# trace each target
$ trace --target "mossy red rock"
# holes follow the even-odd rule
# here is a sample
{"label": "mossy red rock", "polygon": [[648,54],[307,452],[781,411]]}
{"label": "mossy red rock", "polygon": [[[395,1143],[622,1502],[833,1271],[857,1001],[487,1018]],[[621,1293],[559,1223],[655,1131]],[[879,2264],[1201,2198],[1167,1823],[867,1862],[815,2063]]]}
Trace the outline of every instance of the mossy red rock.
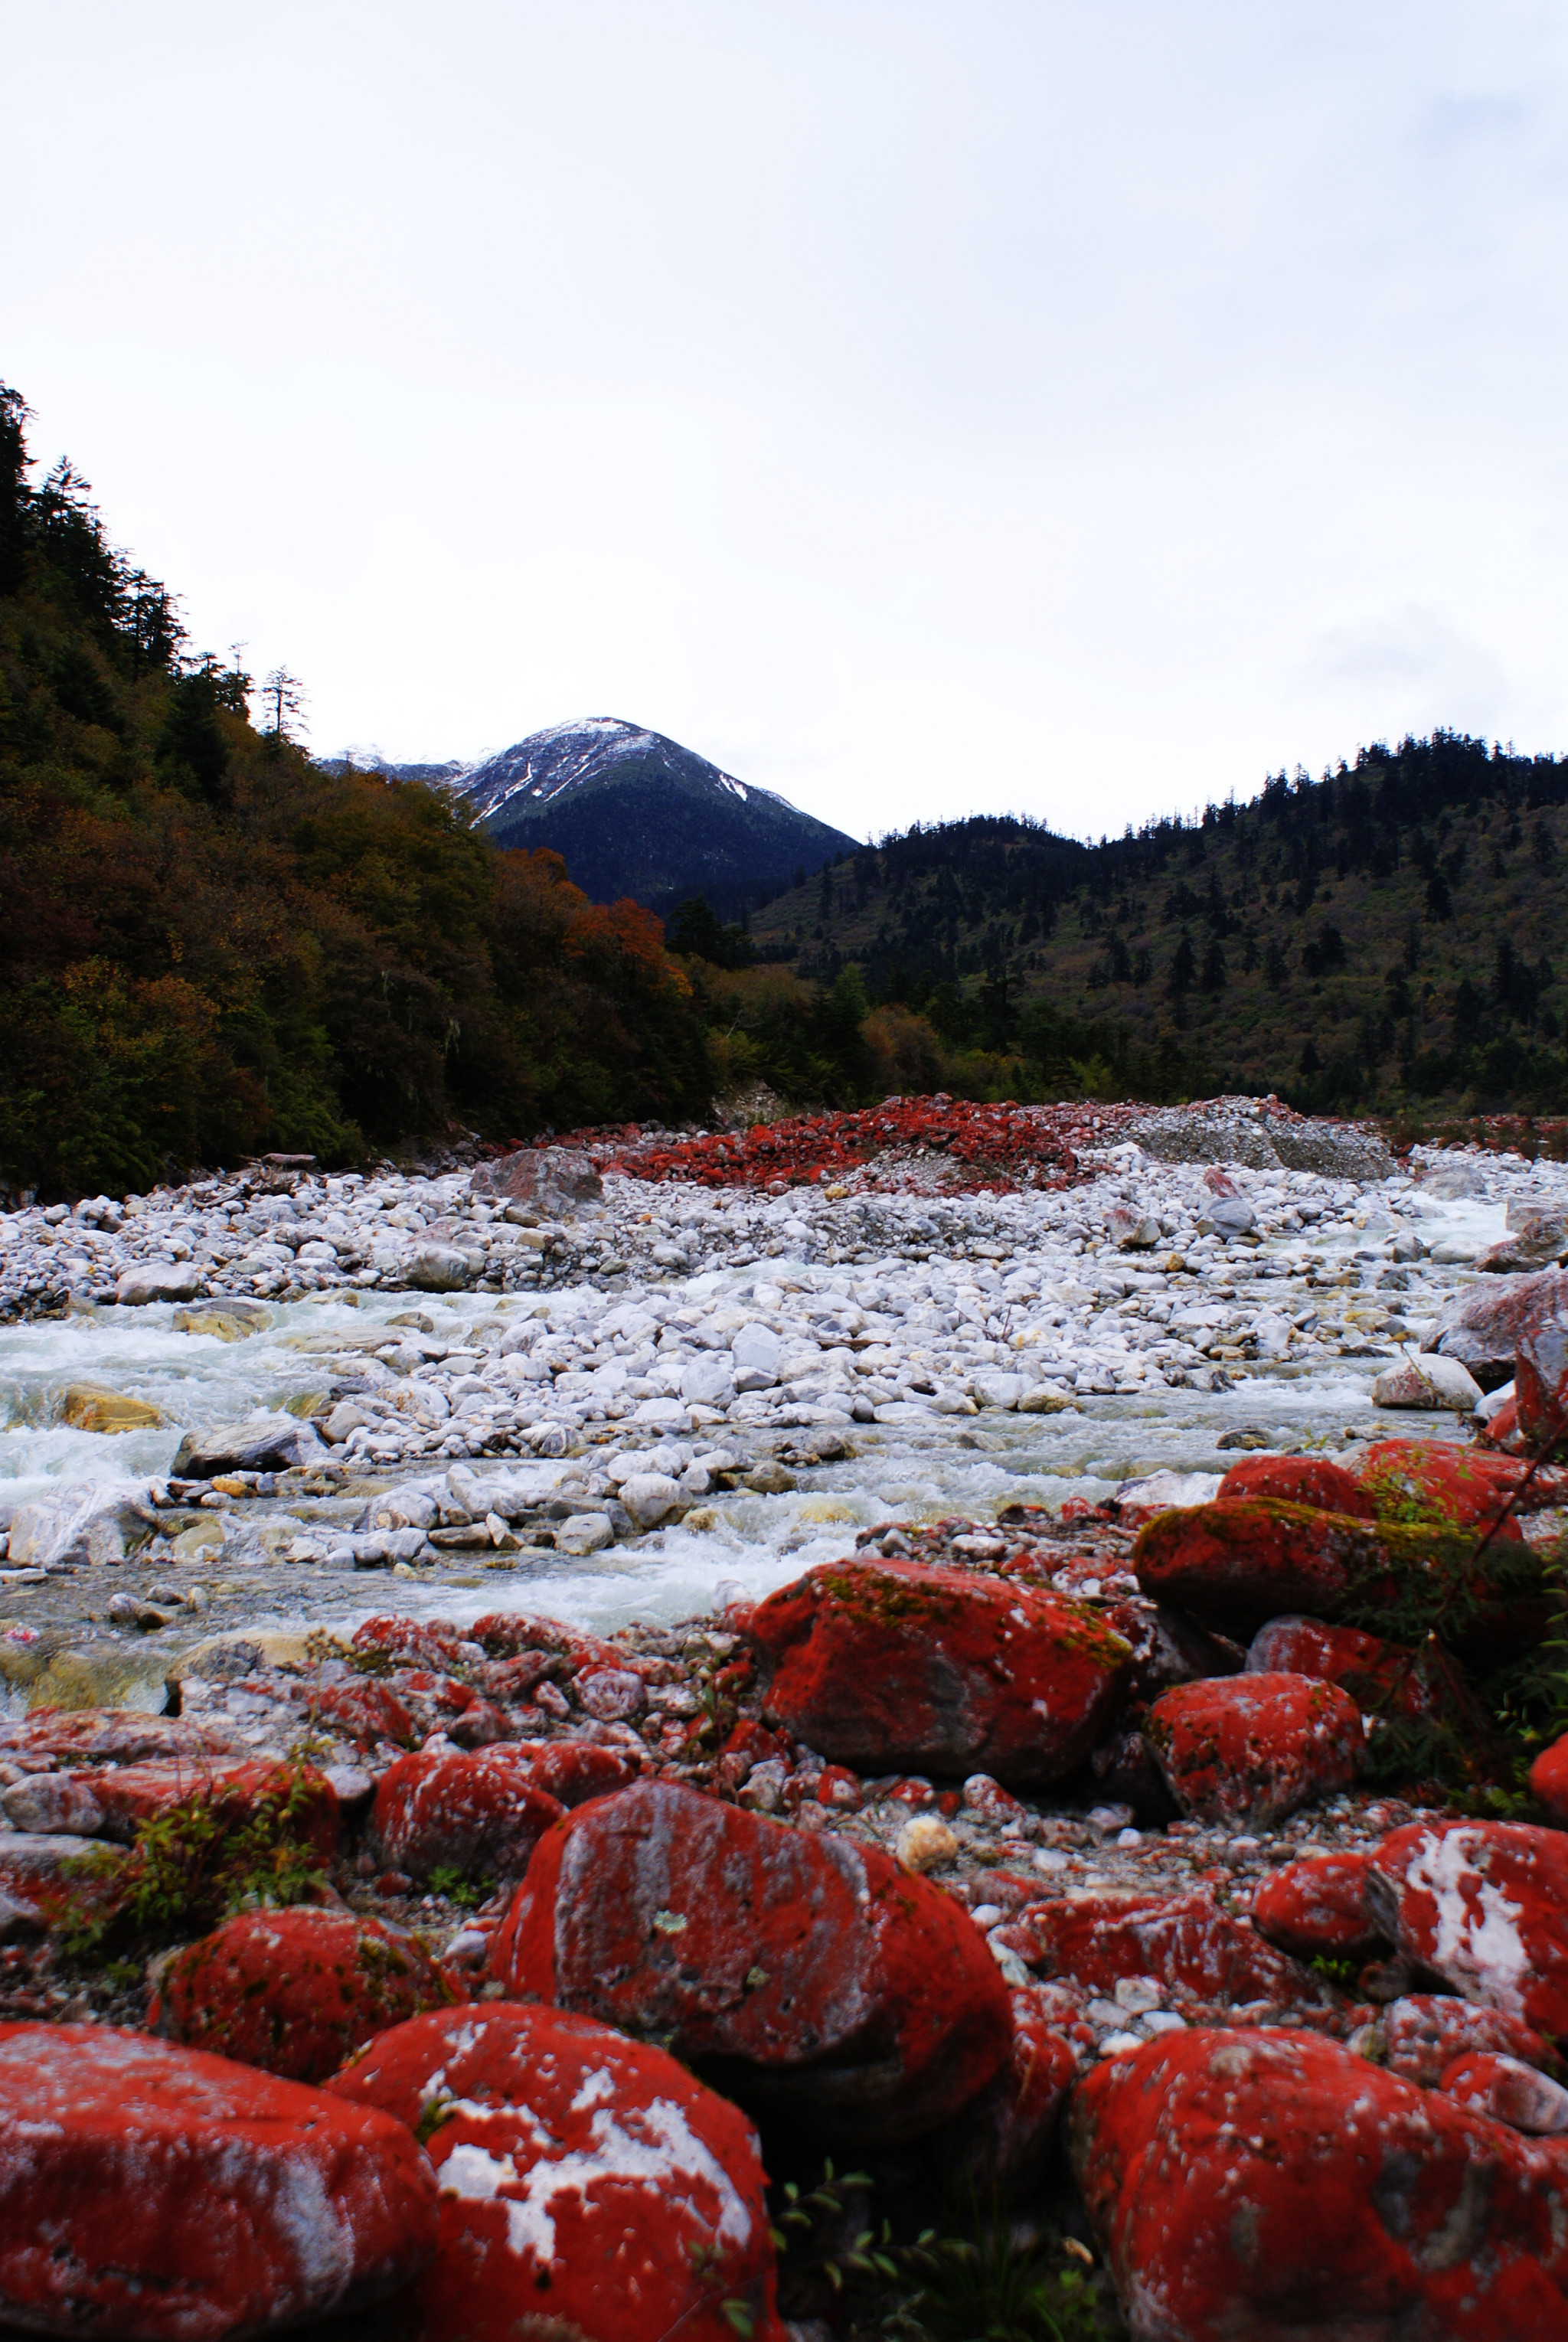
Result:
{"label": "mossy red rock", "polygon": [[345,2099],[425,2129],[440,2189],[440,2248],[411,2306],[421,2342],[567,2342],[567,2337],[616,2342],[732,2342],[742,2330],[759,2342],[786,2342],[774,2304],[774,2257],[756,2137],[745,2117],[663,2051],[556,2008],[504,2006],[416,2018],[383,2035],[330,2086]]}
{"label": "mossy red rock", "polygon": [[315,2089],[143,2035],[100,2025],[0,2026],[0,2320],[37,2332],[125,2337],[125,2342],[221,2342],[365,2306],[406,2285],[431,2260],[436,2243],[436,2186],[426,2158],[404,2123]]}
{"label": "mossy red rock", "polygon": [[304,1907],[242,1913],[175,1956],[163,1969],[148,2017],[149,2027],[167,2037],[291,2079],[315,2083],[333,2074],[363,2042],[414,2014],[467,2000],[466,1987],[436,1962],[415,1936],[345,1911]]}
{"label": "mossy red rock", "polygon": [[1311,1975],[1263,1939],[1245,1919],[1221,1907],[1206,1889],[1174,1897],[1129,1889],[1074,1890],[1029,1906],[1002,1930],[1002,1938],[1046,1979],[1069,1979],[1093,1991],[1109,1995],[1123,1978],[1147,1977],[1205,2001],[1233,2003],[1270,2000],[1280,2003],[1320,1997]]}
{"label": "mossy red rock", "polygon": [[1305,1506],[1345,1516],[1371,1520],[1375,1515],[1372,1498],[1353,1475],[1330,1459],[1312,1456],[1261,1455],[1248,1457],[1230,1467],[1222,1479],[1216,1500],[1270,1500]]}
{"label": "mossy red rock", "polygon": [[1262,1884],[1253,1900],[1253,1924],[1267,1940],[1286,1953],[1309,1960],[1316,1957],[1359,1961],[1368,1959],[1386,1940],[1367,1909],[1364,1892],[1370,1857],[1352,1849],[1284,1864]]}
{"label": "mossy red rock", "polygon": [[1073,2164],[1132,2333],[1144,2342],[1557,2342],[1568,2326],[1568,2148],[1527,2138],[1437,2094],[1422,2090],[1313,2033],[1192,2030],[1101,2064],[1075,2091],[1068,2121]]}
{"label": "mossy red rock", "polygon": [[1171,1792],[1185,1813],[1212,1823],[1268,1827],[1314,1796],[1332,1795],[1350,1787],[1364,1750],[1361,1716],[1353,1701],[1336,1686],[1302,1676],[1279,1673],[1246,1675],[1177,1686],[1154,1704],[1142,1727]]}
{"label": "mossy red rock", "polygon": [[1388,1574],[1387,1552],[1375,1526],[1366,1520],[1273,1499],[1227,1497],[1165,1513],[1138,1531],[1132,1559],[1143,1591],[1157,1601],[1171,1602],[1210,1629],[1248,1638],[1269,1619],[1292,1612],[1333,1618],[1353,1587]]}
{"label": "mossy red rock", "polygon": [[1368,1874],[1368,1905],[1396,1947],[1467,1998],[1497,2009],[1555,2038],[1568,2032],[1568,1834],[1525,1825],[1453,1820],[1413,1824],[1391,1834],[1375,1851]]}
{"label": "mossy red rock", "polygon": [[644,1782],[580,1808],[543,1837],[494,1945],[491,1969],[511,1996],[538,1997],[663,2042],[762,2118],[775,2117],[829,2143],[887,2144],[915,2137],[954,2114],[990,2082],[1008,2056],[1012,2030],[1007,1993],[995,1963],[962,1905],[874,1847],[785,1827],[674,1784]]}
{"label": "mossy red rock", "polygon": [[755,1606],[745,1630],[772,1672],[764,1700],[767,1716],[835,1762],[873,1773],[904,1766],[961,1777],[980,1770],[1015,1786],[1063,1778],[1083,1762],[1111,1722],[1131,1670],[1132,1650],[1088,1606],[1018,1583],[934,1565],[858,1559],[818,1566]]}
{"label": "mossy red rock", "polygon": [[531,1752],[520,1745],[504,1744],[471,1752],[435,1748],[395,1759],[380,1779],[372,1810],[370,1837],[375,1855],[389,1867],[423,1878],[437,1868],[455,1868],[466,1877],[514,1877],[522,1874],[540,1837],[564,1811],[562,1803],[538,1785]]}

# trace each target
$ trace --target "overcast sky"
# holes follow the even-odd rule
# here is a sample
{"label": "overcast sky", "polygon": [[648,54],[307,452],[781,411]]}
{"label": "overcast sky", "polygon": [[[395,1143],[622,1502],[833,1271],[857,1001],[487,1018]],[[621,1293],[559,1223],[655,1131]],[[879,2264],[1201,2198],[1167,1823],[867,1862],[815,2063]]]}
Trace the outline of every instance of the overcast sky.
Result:
{"label": "overcast sky", "polygon": [[575,716],[644,722],[858,835],[978,809],[1016,809],[1093,835],[1442,724],[1567,751],[1568,14],[1497,0],[25,0],[8,17],[0,152],[6,235],[0,373],[29,399],[37,455],[68,452],[93,482],[115,535],[183,593],[195,640],[303,676],[315,748],[376,743],[392,758],[469,756]]}

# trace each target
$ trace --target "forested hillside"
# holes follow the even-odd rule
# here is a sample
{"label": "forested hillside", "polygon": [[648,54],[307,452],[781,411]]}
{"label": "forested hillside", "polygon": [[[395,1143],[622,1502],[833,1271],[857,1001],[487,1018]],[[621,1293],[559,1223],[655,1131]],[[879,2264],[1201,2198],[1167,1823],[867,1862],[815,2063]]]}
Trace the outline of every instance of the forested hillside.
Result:
{"label": "forested hillside", "polygon": [[324,774],[277,727],[259,732],[248,718],[250,678],[190,650],[172,596],[113,547],[82,480],[65,464],[33,483],[20,396],[0,388],[0,1185],[58,1195],[125,1188],[264,1148],[309,1151],[339,1161],[458,1119],[498,1138],[629,1114],[680,1115],[702,1106],[708,1088],[703,1026],[681,965],[664,952],[659,922],[633,904],[591,906],[554,854],[497,851],[445,792],[350,771]]}
{"label": "forested hillside", "polygon": [[1050,1058],[1055,1034],[1097,1086],[1174,1096],[1232,1087],[1277,1091],[1303,1107],[1393,1111],[1409,1106],[1560,1112],[1568,1106],[1568,954],[1561,941],[1568,893],[1568,759],[1516,756],[1460,735],[1371,747],[1323,779],[1273,777],[1253,804],[1211,806],[1199,821],[1163,820],[1091,848],[1018,820],[985,817],[912,831],[864,848],[754,915],[754,943],[801,977],[830,981],[854,962],[872,1000],[922,1013],[947,1045]]}

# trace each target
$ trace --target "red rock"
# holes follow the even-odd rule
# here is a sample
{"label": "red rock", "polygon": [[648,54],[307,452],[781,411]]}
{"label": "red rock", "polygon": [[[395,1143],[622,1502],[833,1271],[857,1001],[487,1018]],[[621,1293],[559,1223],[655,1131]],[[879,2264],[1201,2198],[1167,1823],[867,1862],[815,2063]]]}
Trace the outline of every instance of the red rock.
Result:
{"label": "red rock", "polygon": [[1568,1734],[1554,1742],[1535,1759],[1530,1769],[1529,1783],[1532,1793],[1553,1826],[1559,1829],[1568,1829]]}
{"label": "red rock", "polygon": [[509,1657],[487,1660],[474,1666],[471,1676],[475,1687],[491,1699],[502,1702],[524,1701],[543,1679],[567,1672],[567,1662],[558,1654],[534,1647]]}
{"label": "red rock", "polygon": [[815,1794],[819,1803],[837,1810],[858,1810],[864,1801],[863,1787],[857,1777],[847,1768],[829,1764],[816,1778]]}
{"label": "red rock", "polygon": [[1514,1400],[1520,1434],[1531,1456],[1543,1455],[1561,1462],[1568,1461],[1568,1272],[1553,1272],[1560,1281],[1536,1299],[1521,1331],[1515,1352]]}
{"label": "red rock", "polygon": [[766,1716],[835,1762],[874,1773],[909,1764],[959,1777],[983,1769],[1011,1784],[1062,1778],[1084,1761],[1111,1719],[1129,1668],[1131,1653],[1087,1605],[959,1569],[861,1558],[816,1567],[757,1605],[746,1631],[773,1670],[764,1702]]}
{"label": "red rock", "polygon": [[1549,1322],[1568,1305],[1568,1271],[1548,1270],[1534,1274],[1501,1277],[1465,1288],[1447,1304],[1423,1344],[1423,1350],[1438,1352],[1464,1365],[1485,1391],[1498,1388],[1513,1378],[1520,1340],[1537,1316]]}
{"label": "red rock", "polygon": [[527,1756],[534,1786],[569,1809],[628,1785],[636,1776],[636,1767],[627,1756],[607,1746],[579,1739],[521,1744],[516,1753]]}
{"label": "red rock", "polygon": [[1523,1459],[1523,1440],[1519,1428],[1517,1404],[1511,1395],[1479,1427],[1476,1437],[1488,1448],[1505,1451]]}
{"label": "red rock", "polygon": [[645,1690],[641,1677],[628,1669],[594,1667],[577,1676],[571,1686],[584,1712],[604,1722],[625,1721],[641,1714],[645,1704]]}
{"label": "red rock", "polygon": [[1176,1897],[1115,1889],[1076,1891],[1031,1905],[1004,1933],[1004,1940],[1049,1979],[1070,1979],[1092,1990],[1109,1994],[1120,1979],[1143,1977],[1210,2002],[1287,2002],[1321,1997],[1315,1978],[1262,1938],[1247,1921],[1220,1907],[1206,1889]]}
{"label": "red rock", "polygon": [[749,2306],[756,2342],[786,2342],[774,2303],[774,2258],[757,2140],[745,2117],[660,2050],[558,2009],[497,2005],[484,2010],[417,2017],[379,2037],[331,2086],[345,2098],[412,2126],[447,2107],[428,2136],[440,2191],[440,2248],[414,2300],[423,2342],[570,2342],[579,2337],[622,2342],[734,2342],[740,2327],[724,2314],[727,2301]]}
{"label": "red rock", "polygon": [[471,1176],[470,1188],[474,1197],[541,1205],[553,1212],[603,1196],[603,1182],[589,1155],[558,1146],[541,1148],[522,1147],[478,1166]]}
{"label": "red rock", "polygon": [[1415,1651],[1359,1630],[1304,1617],[1282,1617],[1265,1624],[1248,1648],[1247,1673],[1291,1673],[1340,1685],[1364,1712],[1394,1712],[1413,1717],[1459,1719],[1482,1735],[1492,1729],[1453,1660],[1433,1641]]}
{"label": "red rock", "polygon": [[1318,1956],[1359,1962],[1372,1957],[1385,1940],[1365,1909],[1364,1887],[1369,1857],[1361,1852],[1349,1851],[1303,1858],[1283,1866],[1262,1885],[1253,1899],[1253,1924],[1277,1948],[1308,1961]]}
{"label": "red rock", "polygon": [[373,1919],[337,1910],[305,1907],[240,1913],[203,1939],[180,1950],[163,1968],[146,2021],[165,2037],[298,2081],[317,2082],[335,2072],[362,2042],[423,2010],[468,1999],[465,1987],[433,1959],[418,1938]]}
{"label": "red rock", "polygon": [[1424,2087],[1435,2087],[1447,2068],[1462,2057],[1481,2053],[1506,2055],[1551,2073],[1559,2069],[1556,2053],[1543,2037],[1518,2019],[1446,1994],[1413,1994],[1402,1997],[1384,2008],[1380,2026],[1383,2055],[1389,2070]]}
{"label": "red rock", "polygon": [[619,1645],[575,1631],[554,1620],[505,1612],[484,1615],[468,1630],[474,1643],[481,1646],[493,1662],[544,1654],[567,1661],[567,1673],[576,1673],[592,1666],[648,1670],[662,1677],[667,1663],[642,1660]]}
{"label": "red rock", "polygon": [[513,1738],[513,1726],[507,1716],[489,1700],[480,1697],[473,1700],[447,1728],[447,1737],[461,1749],[474,1750]]}
{"label": "red rock", "polygon": [[324,1862],[336,1852],[339,1831],[338,1799],[329,1782],[311,1767],[292,1767],[269,1759],[155,1761],[96,1772],[90,1777],[93,1792],[103,1812],[102,1835],[128,1845],[141,1826],[184,1805],[209,1807],[225,1829],[254,1818],[264,1805],[288,1806],[291,1811],[290,1835],[314,1848]]}
{"label": "red rock", "polygon": [[1375,1512],[1371,1497],[1350,1471],[1324,1457],[1263,1455],[1246,1457],[1225,1472],[1216,1500],[1268,1499],[1307,1506],[1343,1516],[1372,1520]]}
{"label": "red rock", "polygon": [[1568,2317],[1568,2153],[1529,2140],[1405,2082],[1311,2032],[1200,2030],[1172,2036],[1099,2065],[1074,2091],[1068,2127],[1073,2165],[1133,2334],[1161,2342],[1556,2342]]}
{"label": "red rock", "polygon": [[0,2025],[0,2319],[37,2331],[127,2337],[127,2342],[216,2342],[367,2305],[408,2282],[430,2261],[436,2241],[435,2186],[426,2159],[406,2127],[386,2116],[246,2067],[105,2025]]}
{"label": "red rock", "polygon": [[1568,2090],[1529,2065],[1505,2055],[1476,2053],[1461,2057],[1443,2072],[1438,2087],[1464,2107],[1530,2136],[1548,2136],[1568,2131]]}
{"label": "red rock", "polygon": [[1294,1674],[1251,1674],[1175,1687],[1154,1703],[1142,1726],[1172,1793],[1185,1813],[1211,1821],[1268,1827],[1315,1796],[1335,1795],[1353,1781],[1365,1744],[1360,1714],[1353,1700],[1335,1686]]}
{"label": "red rock", "polygon": [[540,1837],[565,1810],[562,1803],[540,1787],[532,1753],[511,1744],[474,1752],[432,1750],[399,1757],[384,1774],[377,1787],[369,1829],[374,1857],[418,1878],[442,1867],[452,1867],[469,1877],[514,1877],[522,1874]]}
{"label": "red rock", "polygon": [[1395,1947],[1469,1999],[1492,2007],[1553,2037],[1568,2032],[1568,1837],[1555,1830],[1493,1822],[1441,1821],[1413,1824],[1393,1833],[1373,1854],[1367,1884],[1369,1907]]}
{"label": "red rock", "polygon": [[1081,2059],[1093,2056],[1094,2034],[1083,2019],[1079,1997],[1059,1986],[1035,1985],[1014,1988],[1010,1994],[1013,2028],[1010,2057],[992,2083],[931,2144],[944,2172],[958,2177],[960,2187],[1015,2197],[1038,2182],[1055,2150],[1066,2094],[1077,2077]]}
{"label": "red rock", "polygon": [[66,1710],[45,1708],[33,1711],[25,1719],[0,1724],[0,1750],[53,1758],[59,1765],[132,1764],[150,1759],[200,1759],[214,1756],[244,1754],[246,1749],[235,1726],[223,1718],[205,1723],[144,1714],[138,1711],[95,1708]]}
{"label": "red rock", "polygon": [[360,1653],[382,1656],[402,1666],[421,1667],[442,1673],[465,1662],[464,1636],[453,1623],[437,1620],[418,1621],[396,1616],[376,1616],[363,1622],[352,1637],[352,1647]]}
{"label": "red rock", "polygon": [[316,1712],[325,1725],[367,1748],[382,1743],[407,1747],[416,1737],[414,1720],[408,1707],[385,1686],[366,1677],[354,1682],[324,1686],[316,1698]]}
{"label": "red rock", "polygon": [[1333,1617],[1353,1587],[1386,1576],[1388,1562],[1383,1541],[1368,1522],[1273,1500],[1217,1499],[1208,1505],[1171,1510],[1144,1526],[1137,1534],[1131,1556],[1143,1591],[1157,1601],[1173,1603],[1208,1628],[1248,1637],[1268,1620],[1290,1612]]}
{"label": "red rock", "polygon": [[1409,1525],[1463,1529],[1490,1527],[1500,1522],[1496,1534],[1517,1539],[1521,1533],[1513,1515],[1503,1517],[1505,1506],[1523,1476],[1520,1466],[1479,1449],[1443,1440],[1397,1439],[1378,1443],[1363,1452],[1357,1466],[1360,1483],[1373,1501],[1380,1519]]}
{"label": "red rock", "polygon": [[543,1838],[495,1943],[491,1969],[513,1995],[537,1997],[665,2042],[699,2072],[708,2065],[739,2102],[836,2140],[874,2144],[914,2137],[955,2112],[990,2082],[1008,2054],[1008,1997],[995,1964],[961,1905],[883,1853],[837,1836],[805,1833],[672,1784],[645,1782],[581,1808]]}

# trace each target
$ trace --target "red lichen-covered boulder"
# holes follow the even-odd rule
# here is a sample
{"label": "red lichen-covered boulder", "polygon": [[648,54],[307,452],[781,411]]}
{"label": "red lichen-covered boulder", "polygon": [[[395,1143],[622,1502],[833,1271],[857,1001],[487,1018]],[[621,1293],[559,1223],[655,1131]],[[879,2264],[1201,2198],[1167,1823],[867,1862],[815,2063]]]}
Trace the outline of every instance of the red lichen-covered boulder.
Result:
{"label": "red lichen-covered boulder", "polygon": [[1280,1673],[1251,1674],[1178,1686],[1154,1702],[1141,1727],[1172,1793],[1185,1813],[1211,1822],[1269,1827],[1313,1797],[1337,1794],[1353,1780],[1365,1745],[1360,1713],[1354,1701],[1337,1686],[1311,1677]]}
{"label": "red lichen-covered boulder", "polygon": [[1534,1760],[1529,1774],[1530,1789],[1553,1827],[1568,1831],[1568,1734],[1555,1741]]}
{"label": "red lichen-covered boulder", "polygon": [[362,2042],[424,2010],[467,2000],[466,1987],[434,1961],[416,1937],[347,1911],[305,1907],[241,1913],[165,1963],[148,2015],[149,2026],[167,2037],[297,2081],[316,2082],[335,2071]]}
{"label": "red lichen-covered boulder", "polygon": [[914,2137],[955,2112],[989,2083],[1007,2056],[1011,2032],[1008,1997],[996,1965],[962,1906],[881,1852],[840,1837],[798,1831],[673,1784],[644,1782],[582,1807],[543,1837],[492,1952],[492,1970],[512,1995],[536,1997],[664,2042],[748,2107],[832,2138],[872,2144]]}
{"label": "red lichen-covered boulder", "polygon": [[315,1703],[318,1718],[328,1730],[337,1732],[368,1749],[381,1742],[407,1748],[418,1738],[414,1719],[408,1706],[385,1685],[366,1677],[354,1682],[327,1685],[321,1689]]}
{"label": "red lichen-covered boulder", "polygon": [[1447,1994],[1405,1995],[1385,2007],[1379,2027],[1382,2057],[1389,2070],[1423,2087],[1436,2087],[1444,2072],[1460,2057],[1479,2054],[1505,2055],[1554,2075],[1562,2069],[1553,2045],[1522,2020]]}
{"label": "red lichen-covered boulder", "polygon": [[1261,1938],[1247,1921],[1221,1907],[1204,1889],[1175,1897],[1126,1889],[1074,1891],[1031,1906],[1000,1931],[1002,1941],[1048,1979],[1067,1979],[1105,1995],[1123,1978],[1144,1977],[1209,2002],[1294,2001],[1322,1997],[1313,1977]]}
{"label": "red lichen-covered boulder", "polygon": [[1305,1617],[1283,1617],[1267,1622],[1248,1646],[1247,1673],[1291,1673],[1340,1685],[1364,1712],[1461,1721],[1482,1736],[1493,1730],[1454,1662],[1433,1641],[1414,1650],[1357,1629]]}
{"label": "red lichen-covered boulder", "polygon": [[1500,2010],[1554,2037],[1568,2032],[1568,1836],[1553,1829],[1491,1822],[1444,1821],[1413,1824],[1393,1833],[1374,1852],[1366,1879],[1369,1907],[1398,1949],[1470,1999]]}
{"label": "red lichen-covered boulder", "polygon": [[1322,1956],[1340,1960],[1368,1960],[1386,1941],[1365,1907],[1365,1879],[1370,1857],[1364,1853],[1347,1851],[1304,1858],[1282,1866],[1258,1888],[1253,1906],[1253,1923],[1259,1932],[1281,1950],[1307,1960]]}
{"label": "red lichen-covered boulder", "polygon": [[1385,2072],[1316,2033],[1193,2030],[1099,2064],[1074,2093],[1068,2126],[1073,2163],[1132,2333],[1159,2342],[1553,2342],[1568,2322],[1568,2152],[1520,2136]]}
{"label": "red lichen-covered boulder", "polygon": [[1343,1516],[1372,1520],[1375,1510],[1371,1497],[1353,1474],[1329,1459],[1311,1456],[1259,1455],[1246,1457],[1228,1469],[1221,1482],[1216,1500],[1271,1500],[1308,1506]]}
{"label": "red lichen-covered boulder", "polygon": [[560,1801],[539,1787],[530,1752],[510,1743],[470,1752],[433,1749],[398,1758],[380,1778],[372,1812],[370,1834],[374,1854],[389,1867],[420,1879],[444,1867],[476,1876],[504,1877],[521,1876],[542,1833],[565,1810]]}
{"label": "red lichen-covered boulder", "polygon": [[287,1820],[287,1834],[313,1847],[325,1862],[335,1853],[339,1830],[339,1802],[330,1783],[312,1767],[289,1766],[273,1759],[159,1760],[95,1771],[86,1778],[103,1816],[99,1834],[128,1845],[141,1827],[181,1807],[198,1805],[210,1810],[223,1830],[232,1829],[270,1811]]}
{"label": "red lichen-covered boulder", "polygon": [[414,2303],[423,2342],[522,2342],[601,2337],[604,2342],[731,2342],[742,2331],[763,2342],[785,2342],[774,2303],[774,2255],[756,2137],[744,2117],[659,2048],[634,2042],[599,2024],[548,2007],[498,2005],[481,2011],[421,2017],[381,2035],[330,2087],[345,2098],[426,2130],[440,2191],[440,2247]]}
{"label": "red lichen-covered boulder", "polygon": [[1558,1271],[1552,1292],[1538,1296],[1521,1332],[1515,1352],[1514,1398],[1520,1434],[1531,1456],[1543,1454],[1559,1461],[1568,1461],[1568,1272]]}
{"label": "red lichen-covered boulder", "polygon": [[1497,1536],[1517,1539],[1521,1534],[1516,1519],[1503,1511],[1524,1476],[1519,1464],[1452,1441],[1398,1439],[1375,1443],[1359,1457],[1358,1477],[1382,1521],[1453,1529],[1494,1528]]}
{"label": "red lichen-covered boulder", "polygon": [[426,2157],[404,2123],[270,2075],[138,2034],[100,2025],[0,2025],[0,2322],[38,2332],[128,2337],[126,2342],[217,2342],[366,2305],[410,2281],[431,2259],[436,2238],[435,2186]]}
{"label": "red lichen-covered boulder", "polygon": [[1387,1555],[1377,1530],[1367,1521],[1275,1500],[1226,1498],[1164,1513],[1138,1531],[1132,1559],[1143,1591],[1155,1600],[1173,1603],[1209,1628],[1247,1638],[1269,1619],[1289,1612],[1334,1616],[1353,1588],[1387,1575]]}
{"label": "red lichen-covered boulder", "polygon": [[1059,1779],[1084,1760],[1112,1718],[1130,1666],[1130,1651],[1088,1606],[1061,1596],[960,1570],[913,1563],[856,1560],[820,1566],[757,1605],[745,1630],[773,1671],[765,1702],[768,1716],[836,1762],[874,1773],[905,1765],[957,1777],[984,1770],[1008,1783]]}
{"label": "red lichen-covered boulder", "polygon": [[1444,2071],[1437,2087],[1463,2107],[1529,2136],[1554,2136],[1568,2131],[1568,2090],[1530,2065],[1503,2054],[1481,2052],[1463,2056]]}
{"label": "red lichen-covered boulder", "polygon": [[1079,1997],[1062,1987],[1047,1984],[1018,1987],[1010,1993],[1013,2024],[1011,2054],[994,2081],[955,2118],[928,2143],[944,2174],[956,2177],[962,2188],[1015,2196],[1037,2182],[1055,2147],[1065,2097],[1084,2061],[1093,2054],[1095,2035],[1083,2018]]}

